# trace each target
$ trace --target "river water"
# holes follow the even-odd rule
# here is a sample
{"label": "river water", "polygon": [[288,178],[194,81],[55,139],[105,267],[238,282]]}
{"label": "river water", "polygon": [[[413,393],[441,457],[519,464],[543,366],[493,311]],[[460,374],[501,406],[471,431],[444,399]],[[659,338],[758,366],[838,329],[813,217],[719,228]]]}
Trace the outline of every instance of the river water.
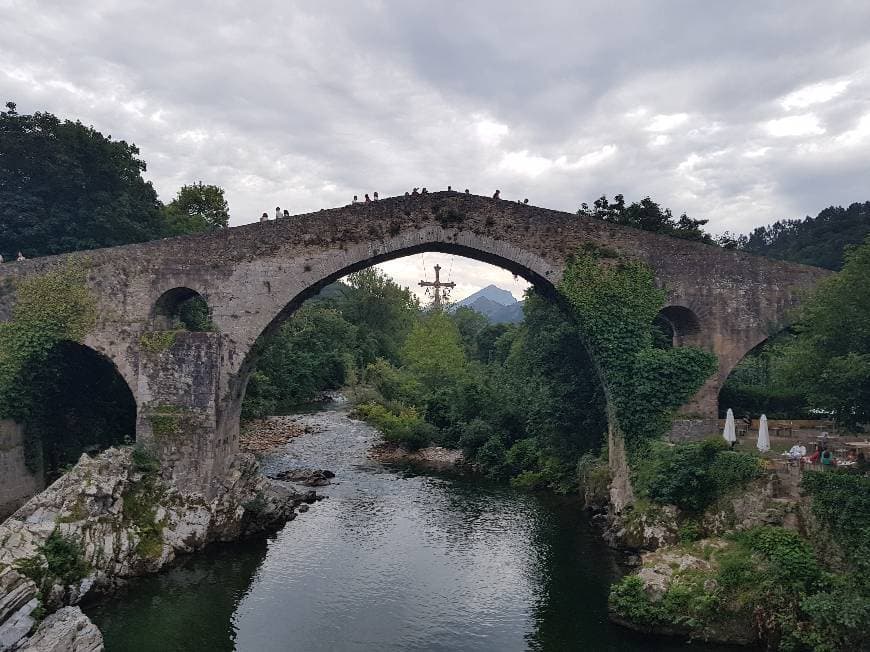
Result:
{"label": "river water", "polygon": [[269,540],[222,545],[182,559],[168,572],[134,581],[122,591],[85,610],[103,631],[108,652],[123,651],[364,651],[415,650],[437,651],[584,650],[642,651],[714,650],[704,645],[690,646],[638,636],[606,621],[607,589],[619,572],[612,555],[591,526],[576,500],[522,492],[478,479],[435,477],[385,467],[366,458],[365,451],[379,439],[375,429],[348,418],[346,410],[334,409],[301,416],[300,420],[322,430],[291,440],[283,450],[264,460],[267,471],[303,466],[334,470],[336,484],[317,490],[327,496]]}

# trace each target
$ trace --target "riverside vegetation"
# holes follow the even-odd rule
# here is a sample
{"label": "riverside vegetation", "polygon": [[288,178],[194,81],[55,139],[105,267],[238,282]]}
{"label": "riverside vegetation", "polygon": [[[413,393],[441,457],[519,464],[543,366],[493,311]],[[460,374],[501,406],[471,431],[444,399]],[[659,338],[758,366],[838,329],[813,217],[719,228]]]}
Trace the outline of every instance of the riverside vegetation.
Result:
{"label": "riverside vegetation", "polygon": [[[642,264],[594,249],[577,253],[558,290],[558,302],[531,293],[522,325],[492,325],[470,310],[424,315],[410,292],[372,270],[357,273],[306,304],[277,333],[259,344],[261,356],[244,404],[245,417],[270,414],[310,400],[323,390],[351,385],[361,415],[380,426],[388,440],[413,448],[432,443],[459,448],[485,473],[531,489],[582,490],[589,503],[604,506],[609,479],[604,438],[608,423],[619,428],[626,440],[637,501],[619,523],[641,546],[669,545],[657,553],[673,573],[658,596],[638,575],[615,586],[611,602],[614,615],[627,623],[701,637],[746,615],[771,648],[828,650],[868,647],[868,488],[866,478],[837,473],[804,475],[800,533],[765,523],[735,531],[734,523],[720,524],[722,507],[750,496],[767,475],[753,456],[729,452],[710,442],[668,446],[659,441],[672,413],[714,369],[714,361],[701,350],[671,349],[652,324],[664,297]],[[141,175],[145,167],[135,147],[48,114],[20,115],[12,103],[0,115],[0,186],[16,189],[0,202],[0,240],[37,256],[226,227],[229,211],[220,188],[199,183],[183,187],[165,207]],[[793,333],[741,365],[738,385],[748,410],[776,405],[783,415],[823,409],[849,425],[868,421],[870,352],[865,325],[870,322],[870,242],[848,251],[843,245],[860,243],[870,230],[867,203],[824,210],[817,218],[776,223],[745,237],[719,239],[720,246],[843,269],[807,301]],[[122,442],[133,433],[136,406],[110,364],[78,346],[92,322],[94,306],[85,286],[87,259],[80,256],[68,267],[21,284],[13,320],[0,324],[0,415],[24,421],[31,438],[30,464],[57,475],[84,450]],[[85,572],[68,531],[89,512],[75,498],[30,542],[21,571],[37,575],[42,568],[68,579]],[[585,216],[709,243],[703,221],[674,215],[648,198],[628,205],[620,196],[580,208]],[[155,514],[146,505],[124,524],[136,532],[132,552],[139,561],[157,553]],[[202,304],[185,308],[186,329],[209,330],[208,315]],[[246,483],[242,502],[261,513],[264,499]],[[159,354],[172,335],[149,335],[151,353]],[[226,537],[239,525],[228,516]],[[74,378],[62,392],[57,378]]]}

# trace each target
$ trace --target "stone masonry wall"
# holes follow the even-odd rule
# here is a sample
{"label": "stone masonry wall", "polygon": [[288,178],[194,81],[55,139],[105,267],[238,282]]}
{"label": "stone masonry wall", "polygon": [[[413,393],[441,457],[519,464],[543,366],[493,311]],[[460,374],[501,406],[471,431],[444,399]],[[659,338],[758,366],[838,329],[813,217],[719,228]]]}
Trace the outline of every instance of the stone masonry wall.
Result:
{"label": "stone masonry wall", "polygon": [[0,420],[0,520],[4,519],[32,496],[44,488],[44,482],[41,474],[30,473],[25,464],[24,433],[22,426],[10,420]]}
{"label": "stone masonry wall", "polygon": [[[720,368],[683,411],[685,417],[715,419],[719,386],[743,355],[785,324],[801,293],[829,273],[823,270],[764,258],[615,225],[569,213],[457,193],[438,192],[418,197],[397,197],[197,235],[0,265],[0,322],[12,315],[15,280],[43,272],[74,256],[88,268],[90,286],[98,302],[98,324],[84,343],[112,359],[134,394],[139,410],[137,438],[154,442],[152,411],[161,404],[176,405],[196,418],[186,439],[162,448],[185,478],[205,489],[218,479],[237,448],[238,416],[256,339],[276,326],[323,286],[349,273],[388,260],[425,251],[452,253],[499,265],[531,281],[546,293],[554,291],[571,256],[584,247],[602,248],[649,263],[658,284],[666,290],[668,306],[698,325],[691,342],[717,355]],[[142,349],[142,335],[162,328],[155,309],[162,295],[178,288],[192,289],[208,301],[216,331],[208,343],[189,341],[171,355],[149,356]]]}

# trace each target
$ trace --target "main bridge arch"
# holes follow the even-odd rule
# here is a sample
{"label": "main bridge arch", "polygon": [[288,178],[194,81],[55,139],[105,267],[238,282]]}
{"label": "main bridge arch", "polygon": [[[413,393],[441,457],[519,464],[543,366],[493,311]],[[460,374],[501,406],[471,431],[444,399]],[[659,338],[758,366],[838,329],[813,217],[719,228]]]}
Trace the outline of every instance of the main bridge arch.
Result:
{"label": "main bridge arch", "polygon": [[[167,467],[183,487],[211,494],[222,480],[237,448],[238,416],[248,354],[259,335],[273,327],[321,287],[354,270],[420,251],[444,251],[499,265],[547,290],[558,284],[570,256],[583,247],[603,248],[648,262],[673,309],[667,315],[676,332],[719,356],[721,372],[710,380],[687,411],[708,420],[715,419],[718,387],[733,364],[774,328],[784,323],[801,290],[815,284],[826,272],[615,225],[577,215],[457,193],[433,193],[425,196],[399,197],[202,234],[0,266],[0,322],[11,316],[15,279],[40,273],[75,257],[88,267],[88,283],[98,303],[98,322],[85,342],[112,359],[133,389],[138,407],[137,438],[157,444]],[[151,337],[167,326],[160,298],[179,287],[198,295],[208,303],[213,331],[175,334],[170,340]],[[184,428],[155,428],[155,423],[165,423],[168,410],[184,419]],[[704,328],[697,329],[687,313],[695,314]],[[153,343],[170,342],[163,349]]]}

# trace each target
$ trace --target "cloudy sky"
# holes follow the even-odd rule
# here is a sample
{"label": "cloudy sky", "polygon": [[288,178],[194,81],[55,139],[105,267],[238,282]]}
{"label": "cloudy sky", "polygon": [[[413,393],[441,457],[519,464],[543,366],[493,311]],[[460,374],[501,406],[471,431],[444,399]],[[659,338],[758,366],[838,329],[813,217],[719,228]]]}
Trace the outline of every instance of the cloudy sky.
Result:
{"label": "cloudy sky", "polygon": [[[533,204],[571,211],[605,193],[636,199],[648,195],[677,212],[709,219],[711,232],[741,231],[782,218],[816,214],[823,206],[870,200],[870,3],[861,1],[603,2],[422,1],[196,2],[105,0],[51,2],[0,0],[0,99],[17,101],[19,112],[43,110],[82,121],[113,137],[137,143],[161,199],[168,202],[181,184],[199,180],[225,187],[234,225],[249,221],[276,204],[295,213],[348,203],[352,195],[378,190],[383,197],[415,186],[467,188],[488,195],[498,186],[507,199],[528,197]],[[482,267],[454,261],[453,277],[472,288],[484,284]],[[399,270],[409,278],[420,275],[420,257]]]}

